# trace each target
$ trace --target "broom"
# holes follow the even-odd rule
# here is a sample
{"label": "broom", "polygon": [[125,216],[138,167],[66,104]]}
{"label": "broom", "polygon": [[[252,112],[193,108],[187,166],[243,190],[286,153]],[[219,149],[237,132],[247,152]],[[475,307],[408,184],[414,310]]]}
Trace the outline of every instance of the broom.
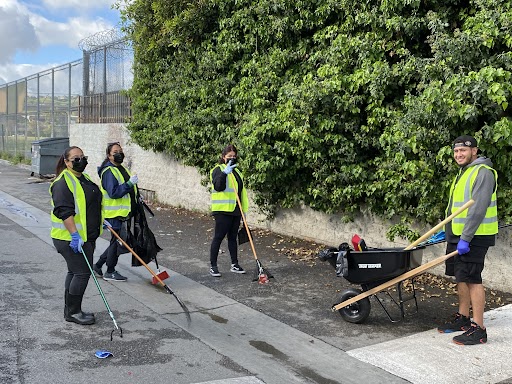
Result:
{"label": "broom", "polygon": [[253,281],[258,281],[259,284],[265,284],[269,283],[269,279],[274,277],[262,264],[257,255],[251,233],[248,226],[239,196],[237,191],[236,184],[236,180],[234,175],[227,175],[232,177],[233,187],[238,205],[242,216],[242,220],[246,230],[250,244],[256,263],[257,268],[254,274]]}
{"label": "broom", "polygon": [[166,292],[173,296],[183,310],[187,318],[189,326],[191,322],[190,311],[186,306],[169,286],[165,283],[162,280],[142,259],[124,240],[120,237],[107,220],[104,220],[104,224],[106,225],[108,230],[122,243],[124,247],[130,251],[138,260],[152,275],[164,288]]}

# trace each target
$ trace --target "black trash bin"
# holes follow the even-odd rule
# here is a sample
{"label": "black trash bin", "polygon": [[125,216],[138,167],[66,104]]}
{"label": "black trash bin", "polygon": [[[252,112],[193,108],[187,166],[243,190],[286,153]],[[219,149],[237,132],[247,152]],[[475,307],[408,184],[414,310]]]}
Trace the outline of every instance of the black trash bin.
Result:
{"label": "black trash bin", "polygon": [[65,149],[69,147],[69,137],[61,137],[59,138],[46,138],[32,142],[32,146],[31,150],[32,154],[31,159],[31,175],[37,174],[42,177],[42,176],[55,174],[55,170],[57,162],[60,157],[65,150]]}

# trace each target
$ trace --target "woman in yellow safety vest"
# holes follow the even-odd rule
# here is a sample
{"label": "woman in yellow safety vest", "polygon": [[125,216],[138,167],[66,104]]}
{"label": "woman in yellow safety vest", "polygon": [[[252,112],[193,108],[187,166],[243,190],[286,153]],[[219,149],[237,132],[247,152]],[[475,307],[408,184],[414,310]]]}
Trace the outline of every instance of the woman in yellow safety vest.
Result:
{"label": "woman in yellow safety vest", "polygon": [[[210,250],[210,274],[215,277],[221,277],[217,264],[218,253],[223,239],[227,234],[228,244],[228,248],[231,259],[231,266],[230,271],[235,273],[244,274],[245,270],[238,264],[238,254],[237,235],[241,220],[241,208],[246,213],[248,209],[248,201],[246,188],[244,186],[242,173],[237,167],[237,150],[234,145],[228,145],[223,150],[218,163],[210,172],[210,180],[213,187],[211,195],[211,206],[212,214],[215,220],[215,231]],[[238,194],[242,207],[237,204],[236,194]]]}
{"label": "woman in yellow safety vest", "polygon": [[49,189],[53,207],[51,214],[51,235],[55,248],[65,259],[68,270],[65,281],[65,296],[64,317],[66,321],[84,325],[95,324],[94,314],[81,311],[82,300],[91,274],[85,258],[92,264],[96,241],[102,230],[102,220],[101,211],[102,197],[100,189],[83,171],[87,165],[87,158],[79,147],[73,146],[67,148],[57,163],[56,176]]}
{"label": "woman in yellow safety vest", "polygon": [[[136,208],[138,193],[137,185],[138,179],[137,175],[132,175],[128,169],[122,165],[125,157],[123,150],[118,141],[107,145],[106,152],[106,157],[103,162],[98,168],[98,174],[101,180],[101,188],[103,196],[103,212],[105,219],[107,219],[111,225],[113,230],[119,233],[123,224],[127,225],[127,221],[131,219]],[[109,246],[94,265],[93,268],[96,274],[105,280],[122,282],[128,279],[119,273],[115,268],[118,262],[119,255],[128,252],[118,242],[116,237],[112,234]],[[107,269],[106,273],[101,272],[103,264],[107,264]]]}

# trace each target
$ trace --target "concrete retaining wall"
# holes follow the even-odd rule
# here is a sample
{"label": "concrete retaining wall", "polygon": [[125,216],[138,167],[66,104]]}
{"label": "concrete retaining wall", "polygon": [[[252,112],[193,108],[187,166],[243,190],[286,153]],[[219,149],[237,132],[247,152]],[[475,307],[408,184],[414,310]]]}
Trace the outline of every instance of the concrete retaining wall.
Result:
{"label": "concrete retaining wall", "polygon": [[[99,179],[95,168],[105,159],[105,149],[108,142],[120,141],[126,155],[125,164],[139,176],[139,186],[144,189],[154,191],[159,202],[192,210],[208,212],[210,207],[210,197],[206,187],[200,184],[202,178],[195,168],[185,166],[171,156],[144,150],[131,142],[129,134],[123,124],[75,124],[70,127],[70,144],[80,146],[89,158],[89,165],[87,171],[97,182]],[[247,220],[251,225],[282,234],[311,240],[318,243],[336,246],[342,242],[350,242],[352,235],[356,233],[363,237],[369,246],[378,247],[402,247],[407,245],[407,241],[387,242],[384,235],[391,223],[383,221],[370,214],[362,213],[352,223],[341,223],[339,216],[317,212],[307,207],[280,210],[271,222],[258,212],[252,203]],[[496,246],[491,249],[486,259],[486,267],[484,271],[485,286],[512,292],[512,265],[510,252],[512,229],[507,228],[501,231]],[[444,246],[431,246],[424,251],[424,263],[444,253]],[[432,273],[444,274],[444,266],[433,268]],[[420,228],[419,233],[425,233],[430,228]]]}

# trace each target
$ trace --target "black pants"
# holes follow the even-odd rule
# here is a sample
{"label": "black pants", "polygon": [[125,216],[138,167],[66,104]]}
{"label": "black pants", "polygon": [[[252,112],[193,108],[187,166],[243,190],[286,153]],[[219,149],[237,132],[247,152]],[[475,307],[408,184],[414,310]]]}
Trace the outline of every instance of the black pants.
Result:
{"label": "black pants", "polygon": [[224,214],[214,214],[215,224],[215,231],[210,250],[210,260],[211,266],[217,266],[217,260],[220,247],[223,239],[227,234],[228,244],[228,248],[230,255],[232,264],[238,264],[238,259],[237,252],[238,248],[237,239],[237,235],[241,220],[241,216],[228,215]]}
{"label": "black pants", "polygon": [[[91,273],[89,268],[82,253],[75,253],[69,245],[69,241],[53,239],[53,242],[56,249],[64,258],[67,264],[68,271],[65,280],[65,289],[68,290],[71,295],[83,296],[87,287]],[[95,241],[87,241],[82,247],[91,266],[93,261],[93,255],[95,248]]]}
{"label": "black pants", "polygon": [[96,262],[96,266],[101,269],[101,268],[106,262],[107,268],[107,273],[113,273],[118,262],[119,254],[118,247],[121,247],[115,235],[111,234],[110,244],[100,257],[98,261]]}

